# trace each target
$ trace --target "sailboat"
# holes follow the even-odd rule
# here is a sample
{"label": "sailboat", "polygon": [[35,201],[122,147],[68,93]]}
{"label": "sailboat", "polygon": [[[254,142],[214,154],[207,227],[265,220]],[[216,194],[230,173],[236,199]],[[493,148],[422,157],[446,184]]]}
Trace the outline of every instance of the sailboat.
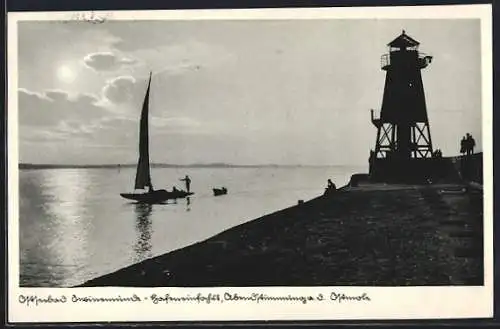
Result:
{"label": "sailboat", "polygon": [[155,190],[152,184],[150,170],[149,147],[149,125],[148,121],[149,111],[149,99],[152,73],[150,73],[148,85],[143,105],[140,119],[139,142],[139,158],[137,166],[135,182],[135,189],[134,193],[119,193],[124,198],[137,201],[141,203],[160,203],[169,200],[175,200],[180,198],[184,198],[195,193],[186,191],[174,189],[173,191],[168,191],[164,189]]}

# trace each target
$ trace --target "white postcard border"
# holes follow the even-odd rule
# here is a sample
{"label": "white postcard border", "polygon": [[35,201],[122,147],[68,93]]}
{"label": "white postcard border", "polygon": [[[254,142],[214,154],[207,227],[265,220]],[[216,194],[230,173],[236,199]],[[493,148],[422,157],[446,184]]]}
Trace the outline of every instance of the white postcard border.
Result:
{"label": "white postcard border", "polygon": [[[275,320],[417,319],[430,318],[480,318],[493,316],[493,203],[492,84],[492,5],[456,5],[452,6],[321,8],[211,10],[173,10],[133,11],[8,13],[8,138],[9,142],[8,183],[9,193],[8,234],[8,268],[9,281],[8,322],[93,322],[116,321],[168,321]],[[485,285],[480,287],[329,287],[197,288],[19,288],[18,174],[17,119],[17,22],[28,20],[65,20],[94,18],[112,20],[181,20],[204,19],[209,20],[232,19],[354,19],[358,18],[383,19],[467,19],[476,18],[481,20],[482,70],[483,149],[484,159],[484,251]],[[275,295],[317,296],[322,293],[326,300],[322,302],[277,302],[225,301],[221,303],[152,303],[151,294],[161,295],[168,294],[175,296],[195,295],[199,293],[205,295],[226,293],[244,295],[255,293]],[[117,297],[128,297],[134,294],[145,300],[139,303],[98,303],[72,302],[72,296]],[[21,297],[34,295],[57,298],[65,295],[68,302],[30,306],[20,302]],[[370,302],[341,302],[329,300],[332,292],[354,295],[366,294],[370,298]]]}

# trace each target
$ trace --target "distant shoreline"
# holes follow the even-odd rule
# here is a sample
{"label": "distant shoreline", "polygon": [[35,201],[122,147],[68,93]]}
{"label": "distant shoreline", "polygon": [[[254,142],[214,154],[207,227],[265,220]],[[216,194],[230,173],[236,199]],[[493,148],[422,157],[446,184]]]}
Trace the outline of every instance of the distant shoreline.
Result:
{"label": "distant shoreline", "polygon": [[[233,164],[215,163],[213,164],[150,164],[151,168],[315,168],[338,167],[363,167],[360,165],[307,165],[293,164],[289,165],[267,164],[243,165]],[[108,169],[131,168],[135,168],[137,164],[97,164],[93,165],[89,164],[82,165],[70,164],[34,164],[20,163],[18,167],[21,170],[48,169]]]}

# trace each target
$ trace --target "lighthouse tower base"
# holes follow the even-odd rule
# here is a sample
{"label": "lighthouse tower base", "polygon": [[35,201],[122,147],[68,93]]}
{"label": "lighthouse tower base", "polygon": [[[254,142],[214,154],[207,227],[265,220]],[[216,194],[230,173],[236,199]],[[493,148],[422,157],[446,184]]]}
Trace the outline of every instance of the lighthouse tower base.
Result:
{"label": "lighthouse tower base", "polygon": [[369,169],[369,175],[370,181],[375,182],[410,184],[420,184],[432,182],[445,181],[447,182],[460,180],[460,177],[456,170],[454,170],[453,163],[447,158],[421,158],[399,159],[393,159],[377,158],[370,160]]}

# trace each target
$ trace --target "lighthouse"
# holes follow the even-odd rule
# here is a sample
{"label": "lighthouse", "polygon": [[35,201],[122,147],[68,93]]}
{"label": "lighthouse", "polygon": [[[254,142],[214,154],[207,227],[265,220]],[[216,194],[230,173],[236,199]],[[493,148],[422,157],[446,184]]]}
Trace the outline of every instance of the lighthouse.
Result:
{"label": "lighthouse", "polygon": [[411,177],[421,179],[429,179],[433,171],[432,159],[434,155],[423,84],[421,72],[428,67],[432,61],[432,57],[419,51],[420,43],[411,37],[403,30],[401,34],[388,44],[388,53],[381,56],[381,69],[386,72],[385,84],[380,115],[377,119],[373,109],[371,112],[371,121],[377,130],[375,148],[370,154],[370,175],[372,180],[383,181],[404,181]]}

